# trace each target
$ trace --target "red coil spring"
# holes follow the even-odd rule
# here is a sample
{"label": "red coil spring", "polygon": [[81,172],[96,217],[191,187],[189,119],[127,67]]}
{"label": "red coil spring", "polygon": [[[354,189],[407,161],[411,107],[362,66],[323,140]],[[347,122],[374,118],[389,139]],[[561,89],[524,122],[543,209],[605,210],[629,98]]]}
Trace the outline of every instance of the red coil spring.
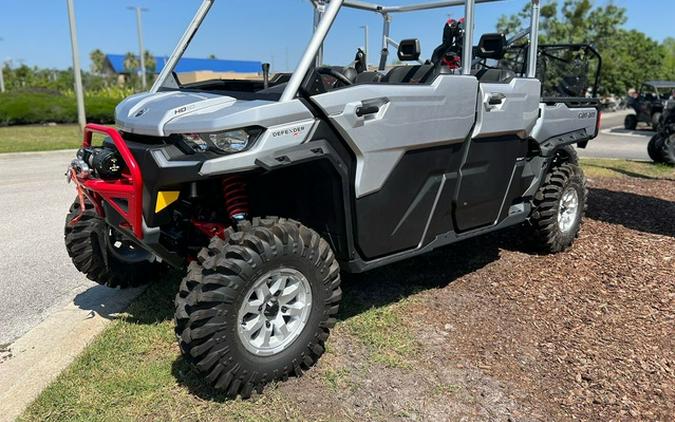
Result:
{"label": "red coil spring", "polygon": [[246,189],[246,184],[244,178],[238,175],[232,175],[224,178],[222,182],[225,207],[229,217],[233,219],[247,216],[249,212],[249,201]]}

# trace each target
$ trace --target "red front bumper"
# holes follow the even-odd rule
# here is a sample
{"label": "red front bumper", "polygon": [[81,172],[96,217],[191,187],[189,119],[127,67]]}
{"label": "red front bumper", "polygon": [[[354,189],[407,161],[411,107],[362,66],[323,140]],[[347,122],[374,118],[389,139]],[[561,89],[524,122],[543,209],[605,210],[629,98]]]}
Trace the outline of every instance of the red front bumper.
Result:
{"label": "red front bumper", "polygon": [[104,218],[103,200],[118,213],[124,220],[120,227],[129,230],[139,239],[143,239],[143,178],[138,164],[120,133],[114,128],[94,124],[90,124],[85,127],[83,144],[83,148],[91,147],[93,134],[97,133],[110,137],[126,165],[121,178],[115,181],[108,181],[87,177],[77,176],[79,184],[85,189],[85,193],[95,205],[97,212]]}

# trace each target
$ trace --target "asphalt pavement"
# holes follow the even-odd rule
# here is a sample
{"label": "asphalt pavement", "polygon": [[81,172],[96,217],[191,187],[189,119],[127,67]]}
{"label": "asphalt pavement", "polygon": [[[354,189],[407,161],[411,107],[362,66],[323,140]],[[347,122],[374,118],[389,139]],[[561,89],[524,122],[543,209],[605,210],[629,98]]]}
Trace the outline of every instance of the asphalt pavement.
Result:
{"label": "asphalt pavement", "polygon": [[596,139],[590,141],[586,149],[578,149],[580,157],[599,158],[612,158],[632,160],[651,161],[647,152],[647,144],[655,132],[645,128],[640,128],[633,131],[628,131],[623,128],[623,122],[626,115],[630,113],[629,111],[621,111],[619,112],[603,114],[600,133]]}
{"label": "asphalt pavement", "polygon": [[73,151],[61,152],[18,154],[0,154],[0,346],[13,342],[52,313],[73,302],[75,296],[96,286],[73,268],[63,242],[64,219],[67,211],[75,196],[73,186],[66,184],[65,169],[74,155]]}

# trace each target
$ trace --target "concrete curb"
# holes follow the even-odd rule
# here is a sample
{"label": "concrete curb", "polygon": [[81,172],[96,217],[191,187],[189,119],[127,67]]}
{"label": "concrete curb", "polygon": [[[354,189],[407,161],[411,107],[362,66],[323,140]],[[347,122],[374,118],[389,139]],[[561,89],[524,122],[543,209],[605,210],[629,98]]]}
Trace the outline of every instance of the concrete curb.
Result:
{"label": "concrete curb", "polygon": [[114,318],[116,314],[126,309],[130,302],[141,293],[144,289],[115,290],[97,286],[79,295],[75,302],[54,313],[10,346],[4,362],[0,363],[0,421],[14,421],[40,393],[47,386],[71,363]]}

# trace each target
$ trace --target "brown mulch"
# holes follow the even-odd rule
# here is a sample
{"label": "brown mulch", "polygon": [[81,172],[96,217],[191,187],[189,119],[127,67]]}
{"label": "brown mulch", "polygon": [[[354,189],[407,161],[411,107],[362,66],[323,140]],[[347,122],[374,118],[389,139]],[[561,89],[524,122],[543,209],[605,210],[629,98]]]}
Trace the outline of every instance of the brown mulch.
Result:
{"label": "brown mulch", "polygon": [[396,306],[403,324],[390,328],[411,333],[418,345],[415,354],[407,357],[411,367],[387,367],[373,362],[365,345],[340,324],[329,340],[329,351],[307,376],[277,385],[275,394],[294,406],[285,415],[310,420],[405,420],[436,421],[482,420],[498,421],[637,420],[672,421],[675,414],[675,181],[631,179],[591,179],[587,218],[579,239],[570,251],[552,256],[539,255],[530,249],[521,228],[476,238],[368,273],[343,278],[344,301],[339,318],[345,322],[365,311],[409,299]]}

